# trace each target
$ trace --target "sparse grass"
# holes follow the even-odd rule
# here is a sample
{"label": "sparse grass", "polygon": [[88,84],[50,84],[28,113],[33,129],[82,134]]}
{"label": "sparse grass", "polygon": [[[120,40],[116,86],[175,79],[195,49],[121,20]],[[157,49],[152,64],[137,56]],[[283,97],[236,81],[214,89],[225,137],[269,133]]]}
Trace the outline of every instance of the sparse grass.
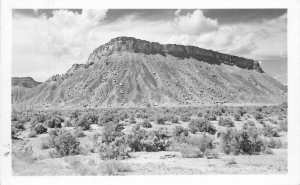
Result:
{"label": "sparse grass", "polygon": [[108,176],[115,175],[120,175],[127,172],[133,172],[132,167],[127,164],[123,163],[119,161],[113,160],[109,160],[111,161],[105,161],[101,163],[100,163],[98,168],[101,174],[104,175],[110,175]]}

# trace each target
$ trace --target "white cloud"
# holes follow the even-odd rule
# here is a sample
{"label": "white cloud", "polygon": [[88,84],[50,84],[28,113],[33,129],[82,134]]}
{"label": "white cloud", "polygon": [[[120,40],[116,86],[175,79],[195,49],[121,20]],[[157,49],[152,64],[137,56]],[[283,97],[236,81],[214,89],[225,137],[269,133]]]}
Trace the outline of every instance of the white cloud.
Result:
{"label": "white cloud", "polygon": [[180,10],[177,10],[175,13],[174,26],[176,30],[183,34],[190,34],[195,35],[203,33],[211,32],[212,31],[217,30],[218,26],[218,21],[204,16],[203,12],[200,10],[196,10],[192,13],[189,13],[185,15],[180,15]]}

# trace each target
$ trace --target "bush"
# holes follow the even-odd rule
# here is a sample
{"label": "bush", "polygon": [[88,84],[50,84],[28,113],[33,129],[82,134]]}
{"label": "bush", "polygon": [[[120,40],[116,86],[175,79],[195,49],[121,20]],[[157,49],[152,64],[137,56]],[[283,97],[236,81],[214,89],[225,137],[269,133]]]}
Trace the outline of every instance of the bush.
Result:
{"label": "bush", "polygon": [[53,137],[53,141],[54,147],[58,153],[59,156],[64,156],[75,155],[79,154],[80,150],[80,143],[70,132],[63,130],[59,130],[61,131],[56,131],[52,132],[51,136]]}
{"label": "bush", "polygon": [[190,121],[191,120],[190,115],[186,114],[185,114],[181,116],[180,119],[181,121],[186,122]]}
{"label": "bush", "polygon": [[112,122],[113,123],[118,123],[119,121],[118,117],[114,114],[108,113],[110,112],[105,112],[105,113],[100,116],[99,115],[98,122],[99,126],[105,126],[107,124]]}
{"label": "bush", "polygon": [[220,117],[218,124],[221,126],[230,127],[234,127],[235,126],[234,123],[230,118],[226,117],[225,119],[222,117]]}
{"label": "bush", "polygon": [[91,123],[92,125],[92,121],[88,119],[88,116],[86,115],[82,115],[84,116],[80,118],[76,125],[78,127],[80,127],[84,130],[89,130],[90,128]]}
{"label": "bush", "polygon": [[47,128],[42,125],[44,124],[41,123],[39,123],[35,125],[32,129],[35,131],[36,131],[37,134],[42,134],[47,132]]}
{"label": "bush", "polygon": [[204,152],[208,149],[213,149],[214,147],[213,143],[214,139],[210,136],[204,133],[204,134],[194,136],[190,137],[187,141],[187,144],[195,146],[199,148],[201,152],[206,153]]}
{"label": "bush", "polygon": [[251,121],[247,121],[245,124],[244,122],[243,129],[247,129],[251,127],[255,127],[255,123],[254,122],[250,120]]}
{"label": "bush", "polygon": [[203,158],[204,156],[203,152],[201,152],[199,148],[195,146],[187,145],[183,145],[180,149],[180,153],[181,153],[183,158]]}
{"label": "bush", "polygon": [[217,120],[217,118],[216,114],[209,111],[208,111],[205,116],[206,119],[212,121]]}
{"label": "bush", "polygon": [[268,125],[267,125],[262,129],[264,136],[269,137],[279,137],[279,135],[278,130],[274,127],[272,127]]}
{"label": "bush", "polygon": [[110,123],[112,124],[107,124],[104,128],[104,130],[102,134],[102,142],[108,144],[114,141],[115,141],[116,138],[124,136],[124,133],[121,131],[125,128],[120,124]]}
{"label": "bush", "polygon": [[163,117],[157,117],[156,121],[158,125],[164,125],[165,123],[165,118]]}
{"label": "bush", "polygon": [[130,117],[130,119],[129,123],[132,124],[133,124],[137,123],[134,117]]}
{"label": "bush", "polygon": [[201,132],[207,132],[213,135],[216,133],[216,128],[209,122],[204,118],[199,118],[201,119],[195,119],[191,120],[191,121],[188,125],[189,128],[192,133]]}
{"label": "bush", "polygon": [[127,140],[128,144],[132,151],[165,151],[170,145],[170,141],[169,139],[171,136],[168,132],[166,128],[161,128],[157,130],[148,132],[143,129],[142,130],[138,124],[137,126],[133,127],[132,131],[128,135]]}
{"label": "bush", "polygon": [[188,129],[184,128],[181,126],[175,126],[174,133],[174,135],[175,137],[184,136],[182,137],[187,136],[189,135]]}
{"label": "bush", "polygon": [[149,120],[148,121],[147,119],[143,121],[142,126],[145,128],[151,128],[152,126]]}
{"label": "bush", "polygon": [[65,121],[61,119],[60,119],[57,117],[52,117],[51,119],[46,121],[46,126],[50,128],[61,128],[62,127],[61,122]]}
{"label": "bush", "polygon": [[171,122],[174,123],[179,123],[179,118],[176,116],[172,116],[171,118]]}
{"label": "bush", "polygon": [[104,143],[100,145],[98,151],[101,158],[101,159],[105,160],[112,159],[123,159],[128,158],[129,147],[128,146],[125,137],[116,137],[112,142],[108,143]]}
{"label": "bush", "polygon": [[263,119],[263,115],[259,112],[255,113],[255,119],[258,120],[259,120]]}
{"label": "bush", "polygon": [[227,129],[224,133],[223,131],[221,135],[222,141],[222,148],[224,152],[224,153],[228,154],[232,153],[236,155],[241,154],[253,154],[258,153],[262,151],[264,145],[262,140],[259,136],[259,133],[257,129],[251,128],[253,129],[246,130],[242,130],[238,131],[235,129]]}
{"label": "bush", "polygon": [[265,145],[269,148],[273,148],[277,149],[282,147],[282,143],[280,139],[275,138],[271,137],[267,142]]}

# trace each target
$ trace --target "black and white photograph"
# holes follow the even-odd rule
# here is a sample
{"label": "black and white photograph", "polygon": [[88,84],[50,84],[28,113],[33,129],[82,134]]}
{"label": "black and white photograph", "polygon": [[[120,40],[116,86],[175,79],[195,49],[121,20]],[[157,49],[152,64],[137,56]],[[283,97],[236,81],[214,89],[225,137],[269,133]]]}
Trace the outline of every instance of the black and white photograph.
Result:
{"label": "black and white photograph", "polygon": [[[299,57],[290,55],[299,45],[299,38],[295,38],[295,48],[290,47],[290,33],[293,28],[289,27],[289,21],[295,21],[290,12],[289,7],[209,8],[198,6],[194,8],[129,8],[73,7],[70,2],[70,9],[65,6],[40,8],[24,6],[19,7],[13,6],[9,11],[10,38],[1,35],[1,39],[9,40],[9,46],[1,41],[1,65],[10,65],[3,76],[7,79],[2,90],[1,114],[6,126],[2,126],[9,135],[7,141],[2,143],[1,157],[8,159],[0,165],[3,171],[5,163],[10,166],[11,178],[27,176],[98,176],[154,176],[171,177],[217,175],[256,175],[284,177],[295,172],[296,168],[292,169],[290,157],[299,154],[299,144],[295,145],[300,135],[292,131],[299,130],[299,123],[289,117],[300,111],[289,92],[295,90],[299,75],[290,80],[292,68],[298,69]],[[2,60],[7,54],[4,49],[6,45],[10,48],[9,62]],[[299,155],[292,165],[299,165]],[[294,182],[299,182],[299,177],[294,176]],[[300,2],[290,1],[299,7]]]}

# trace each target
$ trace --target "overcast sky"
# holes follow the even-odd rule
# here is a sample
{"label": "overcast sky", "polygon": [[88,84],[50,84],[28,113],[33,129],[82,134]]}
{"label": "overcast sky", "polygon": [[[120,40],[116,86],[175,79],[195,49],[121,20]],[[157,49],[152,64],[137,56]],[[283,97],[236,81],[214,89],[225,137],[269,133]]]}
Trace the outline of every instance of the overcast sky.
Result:
{"label": "overcast sky", "polygon": [[196,46],[217,51],[259,60],[264,70],[282,83],[287,84],[287,11],[282,9],[255,9],[251,10],[243,9],[221,9],[169,10],[159,9],[153,10],[141,9],[131,10],[127,9],[93,10],[79,10],[25,9],[14,9],[13,14],[13,68],[12,75],[17,77],[30,76],[39,81],[44,81],[53,75],[65,73],[74,63],[85,63],[90,53],[98,46],[106,43],[112,38],[120,36],[130,36],[154,42],[159,42],[163,44],[172,43]]}

